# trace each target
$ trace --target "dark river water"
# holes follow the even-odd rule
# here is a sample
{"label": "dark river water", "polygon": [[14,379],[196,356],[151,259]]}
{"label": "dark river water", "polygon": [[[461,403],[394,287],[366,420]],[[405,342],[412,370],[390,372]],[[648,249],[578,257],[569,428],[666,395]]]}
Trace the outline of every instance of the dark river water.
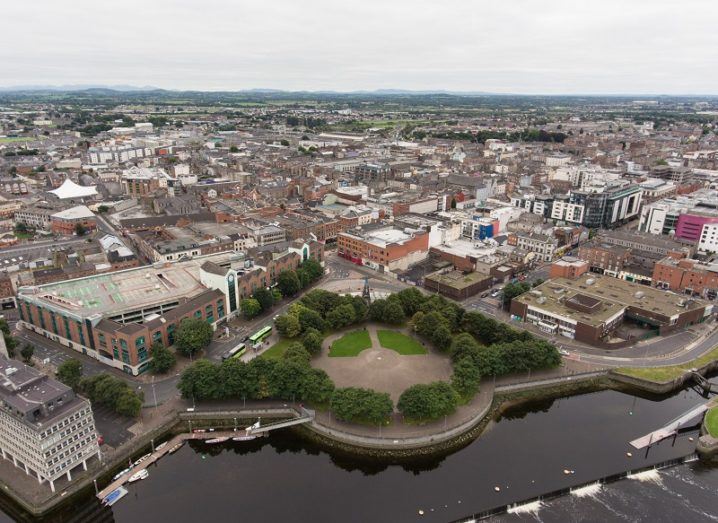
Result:
{"label": "dark river water", "polygon": [[[698,428],[651,448],[648,452],[632,449],[629,441],[659,427],[691,407],[707,400],[690,390],[660,400],[640,398],[612,391],[601,392],[518,407],[491,425],[480,438],[453,454],[403,463],[353,457],[327,452],[284,429],[267,438],[221,446],[193,442],[150,468],[150,478],[129,487],[130,493],[111,509],[100,507],[96,499],[88,499],[46,521],[188,522],[219,521],[277,522],[282,521],[341,522],[444,522],[468,518],[479,512],[634,469],[638,469],[693,453]],[[518,508],[516,513],[493,517],[492,521],[718,521],[718,469],[693,462],[582,490],[546,501]]]}

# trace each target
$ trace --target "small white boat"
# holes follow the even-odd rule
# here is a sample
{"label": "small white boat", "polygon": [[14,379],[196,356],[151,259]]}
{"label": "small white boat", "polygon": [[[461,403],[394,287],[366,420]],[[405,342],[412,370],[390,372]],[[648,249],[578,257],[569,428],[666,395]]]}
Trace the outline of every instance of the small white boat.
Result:
{"label": "small white boat", "polygon": [[146,479],[149,475],[148,471],[145,469],[141,469],[141,470],[135,473],[129,477],[128,482],[132,483],[141,480]]}
{"label": "small white boat", "polygon": [[183,445],[185,443],[181,442],[169,449],[168,454],[171,454],[175,452],[180,449]]}
{"label": "small white boat", "polygon": [[137,459],[133,464],[133,466],[137,466],[141,463],[147,459],[151,456],[151,454],[147,454]]}
{"label": "small white boat", "polygon": [[158,445],[155,449],[155,451],[159,451],[163,449],[167,446],[168,442],[163,442],[162,444]]}
{"label": "small white boat", "polygon": [[231,439],[234,441],[247,441],[252,440],[257,438],[257,436],[248,434],[247,435],[243,435],[234,437]]}
{"label": "small white boat", "polygon": [[205,443],[210,444],[216,444],[225,442],[229,440],[229,437],[219,437],[217,438],[209,439],[205,441]]}
{"label": "small white boat", "polygon": [[121,476],[125,474],[131,470],[131,468],[125,468],[125,469],[121,471],[114,476],[113,477],[113,481],[114,481],[118,480]]}
{"label": "small white boat", "polygon": [[128,490],[121,486],[113,491],[109,494],[102,500],[102,504],[109,506],[113,505],[128,493]]}

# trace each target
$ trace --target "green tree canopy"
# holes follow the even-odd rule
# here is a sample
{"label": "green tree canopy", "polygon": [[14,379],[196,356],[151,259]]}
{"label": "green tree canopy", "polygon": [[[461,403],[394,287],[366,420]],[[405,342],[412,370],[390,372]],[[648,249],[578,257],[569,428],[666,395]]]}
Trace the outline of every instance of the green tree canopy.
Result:
{"label": "green tree canopy", "polygon": [[291,297],[297,294],[301,288],[301,283],[297,274],[294,270],[285,270],[280,273],[277,279],[277,284],[283,296]]}
{"label": "green tree canopy", "polygon": [[162,343],[156,342],[151,347],[151,353],[152,359],[150,364],[152,372],[159,374],[165,374],[176,364],[176,358],[173,352],[166,348]]}
{"label": "green tree canopy", "polygon": [[290,314],[284,314],[276,318],[275,323],[277,330],[282,337],[293,338],[299,335],[301,331],[301,326],[297,316]]}
{"label": "green tree canopy", "polygon": [[56,375],[58,380],[74,390],[78,390],[79,383],[82,377],[82,363],[74,357],[63,362],[58,366]]}
{"label": "green tree canopy", "polygon": [[450,414],[454,412],[456,408],[458,399],[456,391],[447,382],[436,382],[429,384],[420,384],[414,385],[405,390],[401,395],[397,406],[398,410],[409,420],[417,422],[431,421]]}
{"label": "green tree canopy", "polygon": [[336,389],[331,399],[331,409],[336,418],[344,421],[366,423],[377,425],[384,424],[388,421],[393,412],[393,404],[388,394],[378,392],[368,389],[350,387],[346,388]]}
{"label": "green tree canopy", "polygon": [[272,308],[274,304],[274,297],[271,291],[267,289],[263,288],[259,288],[254,292],[253,297],[259,304],[261,308],[262,312],[266,312]]}
{"label": "green tree canopy", "polygon": [[186,318],[180,322],[175,334],[175,345],[182,354],[188,357],[195,354],[208,346],[212,340],[213,332],[212,328],[206,321],[196,318]]}
{"label": "green tree canopy", "polygon": [[240,307],[245,319],[249,320],[257,316],[262,312],[262,308],[258,300],[251,298],[241,300]]}

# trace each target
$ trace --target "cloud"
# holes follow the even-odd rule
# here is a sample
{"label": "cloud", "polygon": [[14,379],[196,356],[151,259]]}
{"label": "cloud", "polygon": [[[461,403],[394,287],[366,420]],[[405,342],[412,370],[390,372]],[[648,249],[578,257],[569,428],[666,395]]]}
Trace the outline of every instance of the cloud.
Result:
{"label": "cloud", "polygon": [[30,3],[12,2],[4,6],[0,30],[0,59],[3,85],[38,84],[136,84],[178,89],[234,90],[256,88],[357,90],[383,88],[471,90],[523,93],[675,93],[716,94],[718,82],[718,32],[711,26],[718,13],[718,4],[708,0],[603,0],[594,2],[515,0],[498,1],[476,0],[342,0],[249,2],[242,0],[126,0],[120,4],[84,0],[34,0]]}

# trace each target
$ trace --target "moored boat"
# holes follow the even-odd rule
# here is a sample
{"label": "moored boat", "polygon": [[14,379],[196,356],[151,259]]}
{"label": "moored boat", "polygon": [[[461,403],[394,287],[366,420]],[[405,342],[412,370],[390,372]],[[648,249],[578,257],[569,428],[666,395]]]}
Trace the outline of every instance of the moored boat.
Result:
{"label": "moored boat", "polygon": [[176,444],[176,445],[169,449],[168,454],[171,454],[175,452],[180,449],[183,445],[185,443],[181,442],[180,442]]}
{"label": "moored boat", "polygon": [[229,437],[219,437],[217,438],[209,439],[205,441],[205,443],[210,444],[214,444],[221,443],[225,442],[229,440]]}
{"label": "moored boat", "polygon": [[257,438],[257,436],[255,435],[245,434],[247,435],[236,436],[231,439],[234,441],[247,441],[252,440]]}
{"label": "moored boat", "polygon": [[133,464],[133,466],[137,466],[141,463],[147,459],[151,456],[151,454],[147,454],[137,459]]}
{"label": "moored boat", "polygon": [[148,471],[145,469],[141,469],[141,470],[135,473],[129,477],[128,482],[132,483],[141,480],[146,479],[149,475]]}
{"label": "moored boat", "polygon": [[131,470],[131,468],[125,468],[114,476],[113,476],[112,480],[115,481],[125,474]]}

